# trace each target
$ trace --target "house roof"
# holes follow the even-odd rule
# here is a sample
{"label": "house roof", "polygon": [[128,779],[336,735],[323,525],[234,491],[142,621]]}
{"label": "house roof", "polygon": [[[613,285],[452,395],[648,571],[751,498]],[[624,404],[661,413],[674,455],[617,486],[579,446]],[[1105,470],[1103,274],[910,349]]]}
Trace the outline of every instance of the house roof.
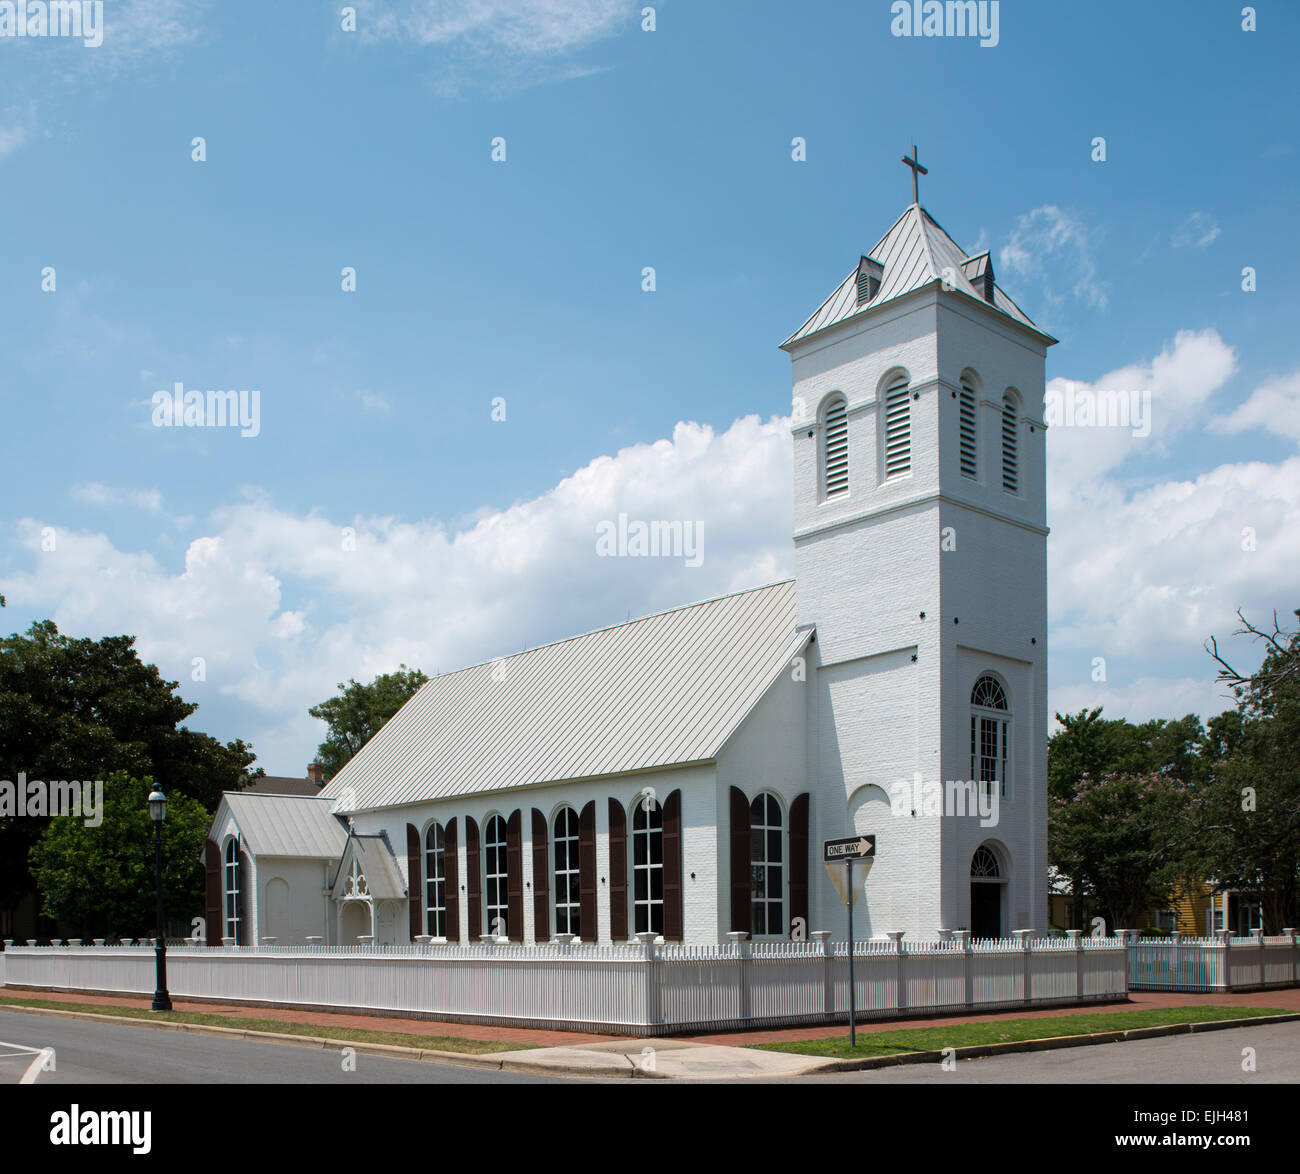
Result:
{"label": "house roof", "polygon": [[794,581],[785,581],[620,624],[434,678],[425,684],[326,786],[322,795],[342,798],[341,810],[373,809],[541,783],[610,775],[712,759],[811,633],[796,631]]}
{"label": "house roof", "polygon": [[[332,814],[333,801],[314,796],[290,796],[244,791],[223,793],[222,804],[233,814],[245,846],[254,856],[301,857],[316,859],[335,859],[339,857],[348,838],[344,822]],[[222,818],[220,806],[213,825]]]}
{"label": "house roof", "polygon": [[263,776],[253,780],[247,787],[242,788],[242,793],[258,793],[291,796],[318,796],[322,785],[310,778],[301,778],[277,776]]}
{"label": "house roof", "polygon": [[[954,288],[985,305],[989,305],[972,282],[989,268],[991,261],[987,252],[970,257],[919,204],[911,205],[872,249],[869,257],[884,267],[879,288],[869,302],[859,306],[857,278],[862,266],[860,261],[818,310],[783,344],[784,348],[836,324],[872,310],[889,301],[945,278]],[[1052,342],[1057,341],[1038,328],[995,281],[993,308]]]}
{"label": "house roof", "polygon": [[385,834],[354,834],[348,837],[331,889],[332,895],[337,901],[345,895],[353,859],[357,864],[357,870],[366,880],[366,895],[376,900],[402,898],[408,895],[407,886]]}

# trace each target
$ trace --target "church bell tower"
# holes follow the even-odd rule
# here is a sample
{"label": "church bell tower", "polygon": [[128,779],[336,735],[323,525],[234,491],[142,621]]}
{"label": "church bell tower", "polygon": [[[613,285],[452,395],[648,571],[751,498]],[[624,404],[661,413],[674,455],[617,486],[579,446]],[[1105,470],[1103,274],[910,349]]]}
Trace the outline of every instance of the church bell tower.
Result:
{"label": "church bell tower", "polygon": [[[965,928],[978,938],[1047,928],[1046,790],[1047,650],[1044,390],[1046,350],[1057,340],[1037,328],[996,282],[990,252],[967,255],[918,201],[916,148],[912,148],[913,202],[803,326],[782,345],[792,358],[797,622],[817,628],[809,679],[809,777],[814,781],[813,838],[874,833],[878,854],[867,884],[863,918],[868,937],[902,930],[911,938]],[[818,885],[811,916],[818,925],[836,926],[841,913],[829,886]]]}

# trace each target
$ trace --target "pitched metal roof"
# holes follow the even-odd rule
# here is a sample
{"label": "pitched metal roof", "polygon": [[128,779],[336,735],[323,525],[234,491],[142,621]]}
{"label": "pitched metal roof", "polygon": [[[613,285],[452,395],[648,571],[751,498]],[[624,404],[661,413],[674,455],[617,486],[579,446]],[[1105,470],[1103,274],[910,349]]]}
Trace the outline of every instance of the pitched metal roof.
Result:
{"label": "pitched metal roof", "polygon": [[810,633],[795,631],[795,583],[790,580],[692,605],[593,632],[429,680],[324,788],[322,795],[343,798],[340,810],[372,809],[540,783],[608,775],[712,759]]}
{"label": "pitched metal roof", "polygon": [[[959,291],[987,304],[971,282],[991,264],[985,253],[971,258],[919,204],[912,204],[871,250],[870,258],[883,265],[881,285],[869,302],[859,306],[857,276],[861,266],[861,260],[816,312],[782,346],[787,347],[800,340],[945,277]],[[1015,321],[1047,337],[999,286],[995,282],[993,306]],[[982,265],[970,265],[980,257],[984,258]]]}
{"label": "pitched metal roof", "polygon": [[[332,814],[333,801],[314,796],[291,796],[242,791],[223,793],[222,803],[232,813],[246,847],[254,856],[303,857],[317,859],[335,859],[340,856],[347,838],[346,826]],[[221,818],[220,808],[213,825]]]}
{"label": "pitched metal roof", "polygon": [[351,863],[355,859],[358,872],[365,878],[367,895],[376,900],[400,898],[408,896],[408,890],[386,835],[380,834],[353,834],[348,839],[330,891],[337,901],[346,894],[348,880],[351,875]]}

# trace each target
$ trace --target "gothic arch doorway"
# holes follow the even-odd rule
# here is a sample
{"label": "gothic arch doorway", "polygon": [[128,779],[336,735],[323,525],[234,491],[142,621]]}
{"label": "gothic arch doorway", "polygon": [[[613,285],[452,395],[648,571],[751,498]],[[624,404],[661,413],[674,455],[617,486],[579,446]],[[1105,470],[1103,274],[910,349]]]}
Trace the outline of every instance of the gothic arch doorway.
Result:
{"label": "gothic arch doorway", "polygon": [[982,844],[972,855],[970,881],[971,939],[993,939],[1003,937],[1003,900],[1007,879],[997,854],[988,844]]}

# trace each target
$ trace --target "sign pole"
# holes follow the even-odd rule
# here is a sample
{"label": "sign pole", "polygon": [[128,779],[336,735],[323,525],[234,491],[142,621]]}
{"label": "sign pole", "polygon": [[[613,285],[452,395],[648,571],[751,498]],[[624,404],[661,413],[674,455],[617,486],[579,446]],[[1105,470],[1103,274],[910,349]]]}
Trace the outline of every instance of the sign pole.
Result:
{"label": "sign pole", "polygon": [[847,903],[848,913],[848,956],[850,1048],[856,1049],[856,1024],[855,1020],[856,1002],[853,919],[853,908],[854,904],[852,891],[853,877],[852,859],[846,859],[846,891],[851,896]]}

